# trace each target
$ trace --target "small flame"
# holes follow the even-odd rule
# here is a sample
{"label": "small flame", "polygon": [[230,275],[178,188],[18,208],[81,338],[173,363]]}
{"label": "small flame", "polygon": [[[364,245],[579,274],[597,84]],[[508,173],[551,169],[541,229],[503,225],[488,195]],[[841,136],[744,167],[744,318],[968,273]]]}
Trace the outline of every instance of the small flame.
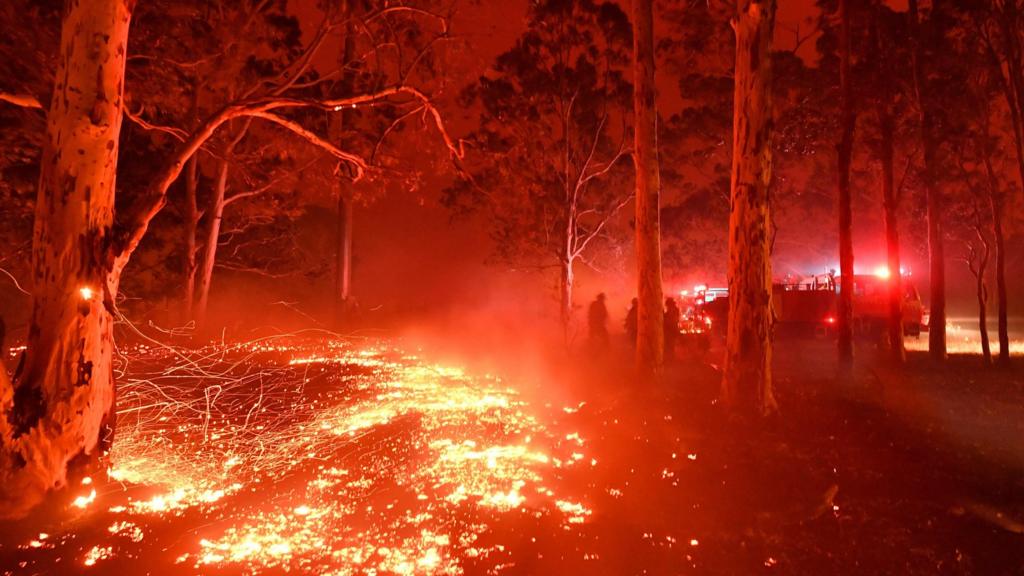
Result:
{"label": "small flame", "polygon": [[88,301],[92,299],[94,294],[92,288],[85,286],[79,289],[80,294],[83,300]]}

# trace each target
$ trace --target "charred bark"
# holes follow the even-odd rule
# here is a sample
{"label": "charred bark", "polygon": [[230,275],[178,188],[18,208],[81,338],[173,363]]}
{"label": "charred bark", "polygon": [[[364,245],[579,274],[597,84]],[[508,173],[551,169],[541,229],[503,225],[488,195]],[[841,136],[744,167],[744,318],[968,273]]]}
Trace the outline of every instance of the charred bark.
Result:
{"label": "charred bark", "polygon": [[132,1],[128,0],[79,0],[68,2],[64,13],[56,83],[47,122],[33,236],[33,304],[24,365],[15,382],[0,381],[0,517],[22,517],[52,491],[72,484],[105,453],[114,433],[115,389],[112,368],[112,328],[120,273],[111,247],[118,142],[123,114],[122,90]]}
{"label": "charred bark", "polygon": [[663,299],[660,239],[660,177],[657,135],[657,113],[654,82],[655,74],[653,13],[652,0],[633,0],[634,41],[634,107],[635,117],[634,140],[634,156],[636,187],[635,202],[636,212],[635,216],[638,294],[637,365],[640,376],[650,378],[660,373],[664,361]]}
{"label": "charred bark", "polygon": [[778,410],[772,387],[772,326],[769,187],[772,175],[772,154],[771,143],[773,128],[771,49],[776,5],[774,0],[741,0],[735,21],[736,55],[733,130],[733,160],[731,186],[729,231],[729,309],[725,364],[721,393],[723,401],[734,411],[750,415],[767,415]]}

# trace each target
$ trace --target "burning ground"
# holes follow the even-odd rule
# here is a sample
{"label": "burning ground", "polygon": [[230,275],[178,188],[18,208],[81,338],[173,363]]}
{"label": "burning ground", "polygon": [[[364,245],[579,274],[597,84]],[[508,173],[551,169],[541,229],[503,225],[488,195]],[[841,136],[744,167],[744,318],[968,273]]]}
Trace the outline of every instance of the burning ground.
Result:
{"label": "burning ground", "polygon": [[555,530],[575,531],[592,511],[560,487],[564,470],[593,465],[580,435],[554,432],[561,407],[532,407],[497,377],[467,375],[457,368],[435,364],[386,346],[340,340],[277,339],[185,351],[163,347],[135,346],[124,358],[118,436],[107,483],[87,477],[70,505],[78,517],[4,548],[5,565],[32,572],[65,568],[169,572],[224,569],[250,572],[296,569],[338,574],[366,572],[456,574],[476,565],[496,570],[510,561],[509,548],[486,537],[493,524],[508,516]]}
{"label": "burning ground", "polygon": [[242,573],[391,574],[680,573],[1014,573],[1021,565],[1021,453],[1013,441],[1021,427],[1000,428],[956,398],[980,395],[1012,412],[1012,400],[1024,395],[1019,376],[1007,373],[978,389],[973,358],[953,361],[946,380],[933,373],[916,381],[879,371],[840,387],[823,364],[809,359],[830,357],[825,342],[782,347],[776,368],[786,416],[755,430],[721,417],[715,402],[718,373],[710,357],[692,357],[674,367],[663,388],[630,389],[625,347],[597,361],[590,357],[543,381],[507,381],[413,353],[397,340],[341,340],[316,331],[243,343],[219,343],[195,350],[137,344],[121,358],[119,433],[106,479],[92,478],[72,490],[55,520],[35,520],[5,528],[0,558],[6,573]]}

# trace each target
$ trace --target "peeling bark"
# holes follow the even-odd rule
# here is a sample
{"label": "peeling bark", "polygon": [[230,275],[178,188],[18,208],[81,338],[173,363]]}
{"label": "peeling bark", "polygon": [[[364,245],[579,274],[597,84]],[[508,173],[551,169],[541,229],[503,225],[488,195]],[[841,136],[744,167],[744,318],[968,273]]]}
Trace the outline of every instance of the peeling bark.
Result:
{"label": "peeling bark", "polygon": [[86,472],[105,451],[113,436],[115,393],[112,366],[114,300],[118,291],[119,271],[114,269],[111,247],[118,142],[123,112],[122,94],[131,2],[124,0],[72,0],[65,9],[56,84],[48,116],[33,235],[33,308],[23,368],[13,383],[0,379],[0,517],[21,517],[42,501],[50,491],[61,489]]}
{"label": "peeling bark", "polygon": [[733,124],[734,128],[729,230],[729,320],[727,329],[726,356],[721,391],[722,400],[732,411],[747,415],[767,415],[777,410],[771,379],[772,327],[769,188],[772,172],[772,151],[773,113],[771,89],[771,49],[776,5],[775,0],[740,0],[734,26],[736,37],[736,57]]}
{"label": "peeling bark", "polygon": [[635,200],[636,214],[635,218],[638,288],[637,368],[642,377],[653,377],[660,373],[664,361],[663,299],[660,239],[660,178],[657,135],[657,111],[655,97],[654,33],[652,0],[633,0],[634,42],[634,105],[635,119],[634,136],[635,140],[634,153],[636,188]]}

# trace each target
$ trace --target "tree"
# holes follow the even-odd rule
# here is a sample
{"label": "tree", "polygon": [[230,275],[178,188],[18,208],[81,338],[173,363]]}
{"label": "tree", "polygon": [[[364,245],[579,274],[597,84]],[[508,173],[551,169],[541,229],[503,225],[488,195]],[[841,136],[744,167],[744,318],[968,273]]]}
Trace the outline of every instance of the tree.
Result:
{"label": "tree", "polygon": [[951,187],[951,211],[955,216],[953,231],[965,247],[965,253],[961,258],[974,278],[983,356],[988,363],[991,359],[987,320],[989,294],[986,275],[994,247],[998,305],[997,312],[1001,350],[1008,346],[1005,273],[1006,239],[1004,224],[1006,218],[1005,197],[1000,174],[1005,172],[1010,155],[1003,152],[1002,139],[992,132],[992,121],[1001,91],[991,69],[985,66],[985,58],[969,41],[963,43],[965,59],[981,57],[980,66],[966,66],[973,71],[958,94],[959,98],[954,104],[964,112],[958,115],[960,120],[947,138],[954,150],[959,186]]}
{"label": "tree", "polygon": [[926,67],[929,63],[926,47],[932,48],[941,36],[933,25],[936,11],[933,5],[932,22],[923,22],[919,13],[917,0],[909,0],[909,14],[914,52],[912,70],[923,152],[923,162],[922,179],[925,190],[928,229],[930,306],[929,353],[934,360],[944,360],[946,356],[946,318],[945,263],[942,215],[942,198],[936,182],[938,139],[935,128],[935,116]]}
{"label": "tree", "polygon": [[730,202],[729,239],[729,321],[726,344],[726,356],[721,393],[724,402],[739,413],[765,415],[776,412],[777,405],[773,394],[771,372],[772,332],[769,188],[771,183],[773,114],[771,86],[771,50],[776,5],[774,0],[744,0],[738,3],[735,23],[736,43],[736,63],[734,105],[733,163]]}
{"label": "tree", "polygon": [[33,238],[33,309],[26,350],[12,382],[0,377],[0,410],[8,416],[0,420],[0,516],[15,517],[27,513],[51,491],[64,487],[95,464],[112,442],[114,429],[113,329],[118,291],[124,269],[152,221],[167,203],[168,190],[193,155],[224,125],[236,119],[256,118],[284,128],[351,165],[357,179],[372,168],[362,155],[337,148],[283,112],[311,107],[328,113],[362,105],[399,108],[413,104],[439,131],[449,153],[457,158],[463,153],[445,129],[441,116],[425,93],[398,80],[364,93],[321,99],[285,94],[256,94],[228,104],[201,122],[165,161],[132,206],[113,218],[120,131],[124,106],[125,65],[132,0],[81,0],[69,3],[63,17],[60,56],[48,119]]}
{"label": "tree", "polygon": [[887,328],[890,357],[897,364],[905,361],[903,309],[904,286],[900,255],[899,222],[899,199],[895,181],[895,159],[894,144],[896,95],[891,87],[895,82],[896,75],[890,64],[895,60],[895,42],[883,42],[882,19],[882,6],[875,6],[873,12],[871,28],[873,38],[869,50],[869,59],[875,68],[874,83],[878,90],[876,110],[879,136],[878,158],[882,166],[882,179],[881,186],[884,217],[887,268],[889,272],[887,288],[888,312]]}
{"label": "tree", "polygon": [[611,236],[619,211],[632,199],[625,181],[629,151],[627,117],[629,85],[622,76],[630,34],[626,16],[614,3],[596,3],[589,0],[546,0],[531,5],[528,27],[512,49],[498,56],[493,68],[463,93],[464,106],[480,105],[480,127],[466,139],[476,152],[467,168],[474,177],[447,189],[445,203],[457,210],[485,210],[490,217],[489,224],[499,259],[518,266],[558,270],[559,316],[565,336],[569,340],[577,264],[583,263],[598,268],[599,248],[618,243]]}
{"label": "tree", "polygon": [[[980,9],[971,13],[989,66],[990,74],[996,81],[1010,115],[1010,125],[1013,141],[1020,188],[1024,193],[1024,70],[1021,66],[1024,53],[1022,38],[1022,11],[1018,0],[1009,0],[1002,2],[989,1],[982,3]],[[983,144],[989,183],[991,209],[996,248],[996,263],[998,316],[999,363],[1005,365],[1009,362],[1008,311],[1005,269],[1004,211],[1005,199],[991,165],[991,142]]]}
{"label": "tree", "polygon": [[984,362],[988,364],[992,361],[987,323],[987,308],[989,296],[986,280],[986,274],[991,252],[991,246],[987,236],[980,208],[975,204],[973,208],[973,212],[969,217],[975,238],[966,240],[966,253],[962,258],[975,280],[975,286],[978,309],[978,325]]}
{"label": "tree", "polygon": [[0,383],[0,410],[8,416],[0,420],[0,514],[19,515],[38,504],[48,490],[66,485],[68,474],[83,473],[88,464],[108,447],[114,428],[114,393],[112,369],[114,302],[120,276],[112,269],[109,249],[113,241],[114,196],[118,148],[123,108],[124,71],[131,9],[129,0],[85,0],[69,4],[64,16],[56,83],[48,116],[33,238],[33,307],[27,354],[11,385],[4,374]]}
{"label": "tree", "polygon": [[653,11],[652,0],[633,0],[634,76],[634,156],[636,187],[635,216],[638,295],[637,366],[641,376],[650,377],[660,373],[664,359],[663,304],[660,234],[660,177],[658,157],[657,112],[655,93],[655,65]]}
{"label": "tree", "polygon": [[[733,106],[735,43],[730,24],[736,9],[726,4],[691,0],[682,8],[665,12],[670,34],[658,42],[669,74],[678,74],[683,108],[658,128],[663,188],[662,231],[663,263],[667,279],[688,280],[687,284],[725,281],[728,258],[728,232]],[[821,88],[833,84],[831,59],[824,59],[819,66],[809,67],[795,51],[815,33],[799,34],[791,49],[773,48],[773,184],[771,214],[773,271],[776,277],[788,275],[803,276],[817,269],[808,262],[833,263],[836,244],[835,203],[834,135],[838,126],[834,91]]]}
{"label": "tree", "polygon": [[852,233],[852,215],[850,185],[850,175],[855,123],[855,118],[851,77],[851,19],[848,0],[839,0],[840,36],[840,63],[841,133],[838,149],[838,219],[839,235],[840,291],[837,309],[838,354],[840,366],[848,370],[853,360],[853,313],[854,257]]}
{"label": "tree", "polygon": [[[350,185],[345,178],[337,178],[337,189],[334,282],[334,321],[339,326],[343,323],[350,306],[352,262],[352,246],[354,207],[354,196]],[[352,24],[346,26],[338,63],[342,71],[342,89],[351,91],[354,81],[354,71],[351,66],[355,48],[355,30]],[[335,122],[331,127],[335,141],[340,143],[343,131],[346,127],[347,112],[343,111],[337,117]]]}

